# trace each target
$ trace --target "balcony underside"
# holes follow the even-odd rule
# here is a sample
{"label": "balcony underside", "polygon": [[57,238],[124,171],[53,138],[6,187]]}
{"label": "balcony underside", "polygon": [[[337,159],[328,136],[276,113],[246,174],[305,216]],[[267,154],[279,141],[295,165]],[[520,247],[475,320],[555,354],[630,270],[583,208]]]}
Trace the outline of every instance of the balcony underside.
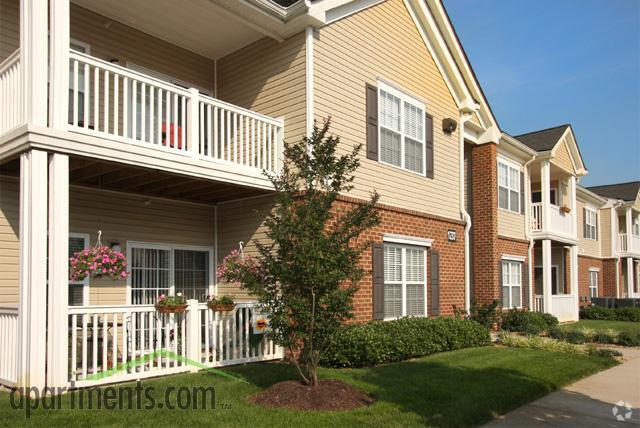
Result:
{"label": "balcony underside", "polygon": [[[260,189],[217,181],[210,180],[148,168],[78,156],[70,156],[69,177],[71,185],[83,186],[121,192],[125,192],[190,202],[213,204],[219,202],[268,194],[268,190]],[[0,175],[19,176],[19,159],[14,158],[0,165]]]}

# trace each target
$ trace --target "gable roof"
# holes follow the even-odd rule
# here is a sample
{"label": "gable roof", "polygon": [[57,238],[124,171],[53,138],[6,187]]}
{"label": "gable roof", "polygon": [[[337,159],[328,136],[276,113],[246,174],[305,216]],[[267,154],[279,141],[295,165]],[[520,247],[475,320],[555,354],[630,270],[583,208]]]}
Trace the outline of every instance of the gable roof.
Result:
{"label": "gable roof", "polygon": [[559,126],[515,136],[515,138],[534,150],[540,152],[548,151],[552,150],[569,127],[571,125],[565,124]]}
{"label": "gable roof", "polygon": [[597,194],[604,197],[626,201],[634,201],[636,198],[640,189],[640,181],[614,184],[597,186],[588,187],[588,189]]}

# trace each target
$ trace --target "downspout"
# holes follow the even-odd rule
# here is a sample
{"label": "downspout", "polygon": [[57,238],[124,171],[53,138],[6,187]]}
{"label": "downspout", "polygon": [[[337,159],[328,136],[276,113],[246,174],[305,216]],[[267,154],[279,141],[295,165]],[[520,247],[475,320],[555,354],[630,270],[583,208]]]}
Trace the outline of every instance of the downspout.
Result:
{"label": "downspout", "polygon": [[530,203],[531,186],[529,182],[529,165],[535,160],[535,156],[531,159],[524,163],[523,167],[525,176],[525,218],[525,238],[529,241],[528,254],[528,262],[529,309],[531,311],[533,307],[534,291],[533,268],[534,270],[533,261],[533,250],[535,242],[530,232],[531,223],[530,222]]}
{"label": "downspout", "polygon": [[471,305],[470,261],[470,231],[472,224],[471,218],[465,207],[465,180],[464,157],[464,127],[466,122],[471,119],[472,113],[469,109],[460,110],[459,145],[459,164],[460,186],[460,211],[462,219],[465,223],[464,234],[464,276],[465,298],[465,311],[469,314]]}

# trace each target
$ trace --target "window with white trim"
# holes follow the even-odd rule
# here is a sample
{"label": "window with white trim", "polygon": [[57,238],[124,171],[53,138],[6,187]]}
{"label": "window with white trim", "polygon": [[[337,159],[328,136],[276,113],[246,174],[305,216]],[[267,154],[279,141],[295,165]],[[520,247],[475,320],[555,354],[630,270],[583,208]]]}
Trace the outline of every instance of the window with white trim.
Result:
{"label": "window with white trim", "polygon": [[211,290],[211,250],[177,247],[148,244],[132,244],[130,248],[130,276],[131,304],[152,304],[156,302],[160,295],[173,295],[181,292],[185,299],[196,299],[200,301],[205,301]]}
{"label": "window with white trim", "polygon": [[585,217],[584,222],[584,235],[585,239],[597,240],[597,215],[595,210],[586,206],[584,212]]}
{"label": "window with white trim", "polygon": [[599,272],[595,270],[590,270],[589,273],[589,295],[591,298],[596,297],[598,297],[598,288]]}
{"label": "window with white trim", "polygon": [[[68,304],[70,306],[84,306],[89,304],[88,299],[88,293],[89,279],[87,276],[83,281],[75,282],[69,280],[68,285],[69,285]],[[69,258],[74,257],[76,253],[89,247],[89,235],[85,234],[69,233]]]}
{"label": "window with white trim", "polygon": [[522,269],[523,263],[521,262],[506,260],[502,260],[502,303],[504,308],[520,308],[522,305],[521,297],[522,283]]}
{"label": "window with white trim", "polygon": [[379,145],[380,161],[407,170],[423,175],[425,174],[425,162],[426,158],[425,149],[425,107],[423,103],[408,95],[381,83],[379,87],[379,116],[380,120],[379,133]]}
{"label": "window with white trim", "polygon": [[636,236],[640,236],[640,216],[636,216],[633,222],[632,227],[633,234]]}
{"label": "window with white trim", "polygon": [[518,213],[520,213],[520,202],[521,197],[520,192],[521,187],[520,178],[520,169],[506,162],[499,160],[498,163],[498,194],[499,207],[503,209]]}
{"label": "window with white trim", "polygon": [[384,244],[384,319],[390,319],[408,316],[426,316],[426,249],[421,247],[393,244]]}

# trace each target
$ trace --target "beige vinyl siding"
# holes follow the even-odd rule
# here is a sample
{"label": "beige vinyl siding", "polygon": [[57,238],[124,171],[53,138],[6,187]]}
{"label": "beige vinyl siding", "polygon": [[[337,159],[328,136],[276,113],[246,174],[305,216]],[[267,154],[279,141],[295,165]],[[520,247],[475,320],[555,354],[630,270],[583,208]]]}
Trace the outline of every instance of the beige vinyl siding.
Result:
{"label": "beige vinyl siding", "polygon": [[553,159],[552,157],[551,162],[567,171],[571,173],[575,173],[575,171],[568,148],[565,142],[560,142],[555,149]]}
{"label": "beige vinyl siding", "polygon": [[[143,196],[101,191],[92,189],[72,187],[70,194],[70,233],[90,233],[90,246],[96,243],[98,230],[102,230],[102,243],[109,246],[111,242],[119,242],[125,255],[127,241],[136,241],[152,243],[175,244],[214,247],[214,207],[147,198]],[[90,305],[126,304],[126,281],[115,281],[108,279],[92,279],[90,283]]]}
{"label": "beige vinyl siding", "polygon": [[[233,250],[237,250],[241,241],[244,245],[244,253],[249,256],[257,255],[255,240],[266,242],[266,230],[264,224],[264,220],[272,208],[273,200],[271,196],[267,196],[220,204],[217,213],[218,223],[218,253],[217,257],[218,263]],[[249,294],[240,288],[238,284],[228,284],[220,282],[218,286],[218,295],[231,295],[240,300],[250,298]]]}
{"label": "beige vinyl siding", "polygon": [[377,77],[382,77],[425,100],[427,111],[434,116],[434,162],[435,178],[431,179],[390,166],[366,159],[363,147],[361,166],[357,173],[352,196],[366,198],[374,188],[380,193],[382,203],[452,218],[459,219],[459,153],[458,134],[445,135],[442,131],[442,118],[458,118],[457,107],[447,86],[407,10],[402,0],[390,0],[320,28],[314,40],[314,104],[315,118],[319,120],[328,116],[332,117],[332,132],[340,136],[342,153],[348,150],[355,144],[366,144],[366,101],[365,88],[367,83],[377,85]]}
{"label": "beige vinyl siding", "polygon": [[578,230],[579,246],[579,254],[597,257],[601,257],[601,239],[603,231],[608,226],[602,220],[602,210],[595,210],[598,214],[598,219],[597,234],[598,240],[586,239],[584,237],[584,209],[586,205],[583,201],[577,200],[576,203]]}
{"label": "beige vinyl siding", "polygon": [[71,37],[90,45],[92,56],[109,61],[115,59],[124,67],[130,62],[135,64],[173,77],[194,85],[213,91],[215,84],[215,68],[214,61],[156,38],[147,34],[76,5],[71,4]]}
{"label": "beige vinyl siding", "polygon": [[502,209],[498,209],[498,235],[520,239],[525,239],[526,237],[524,232],[525,222],[525,215],[512,212]]}
{"label": "beige vinyl siding", "polygon": [[17,178],[0,176],[0,307],[17,307],[19,298],[19,182]]}
{"label": "beige vinyl siding", "polygon": [[20,7],[19,0],[0,0],[0,63],[12,53],[19,48],[20,42]]}
{"label": "beige vinyl siding", "polygon": [[611,225],[611,220],[612,220],[610,208],[607,208],[599,210],[600,224],[601,228],[599,237],[601,241],[601,255],[604,257],[612,256],[612,252]]}
{"label": "beige vinyl siding", "polygon": [[222,100],[275,118],[284,117],[285,127],[285,141],[297,141],[306,133],[305,98],[305,39],[303,31],[281,43],[264,38],[217,61],[217,97]]}

